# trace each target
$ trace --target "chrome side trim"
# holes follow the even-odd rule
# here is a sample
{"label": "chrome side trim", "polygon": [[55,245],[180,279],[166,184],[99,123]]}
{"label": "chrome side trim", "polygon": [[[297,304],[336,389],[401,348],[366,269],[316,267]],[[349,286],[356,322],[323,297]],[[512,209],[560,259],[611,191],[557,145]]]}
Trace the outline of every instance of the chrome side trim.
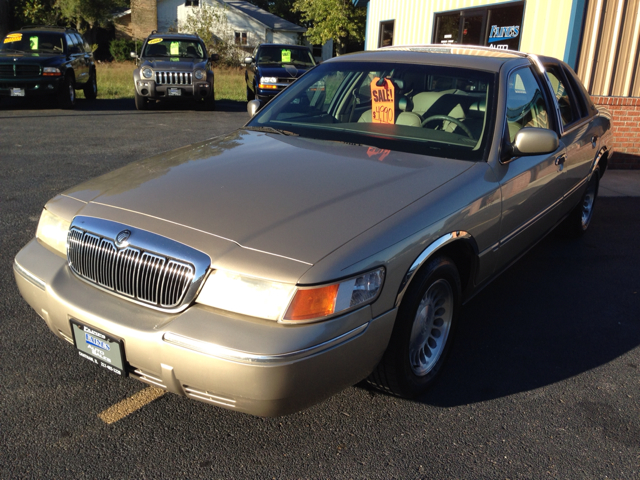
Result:
{"label": "chrome side trim", "polygon": [[241,363],[257,365],[270,365],[288,362],[313,355],[336,346],[361,334],[367,329],[369,323],[366,323],[346,333],[320,344],[300,350],[281,354],[260,354],[241,351],[168,332],[163,335],[163,340],[168,343],[184,348],[225,360]]}
{"label": "chrome side trim", "polygon": [[406,273],[400,286],[396,300],[395,306],[399,305],[404,295],[409,284],[413,278],[416,272],[426,261],[433,253],[443,246],[455,240],[462,239],[472,239],[471,235],[467,232],[463,231],[456,231],[447,234],[439,238],[430,244],[416,259]]}
{"label": "chrome side trim", "polygon": [[500,240],[500,246],[505,244],[514,238],[519,234],[532,225],[545,215],[560,204],[560,203],[567,197],[563,196],[534,217],[529,220]]}
{"label": "chrome side trim", "polygon": [[35,286],[39,288],[44,291],[46,288],[46,283],[40,279],[30,272],[25,269],[21,266],[14,260],[14,271],[15,271],[26,280]]}

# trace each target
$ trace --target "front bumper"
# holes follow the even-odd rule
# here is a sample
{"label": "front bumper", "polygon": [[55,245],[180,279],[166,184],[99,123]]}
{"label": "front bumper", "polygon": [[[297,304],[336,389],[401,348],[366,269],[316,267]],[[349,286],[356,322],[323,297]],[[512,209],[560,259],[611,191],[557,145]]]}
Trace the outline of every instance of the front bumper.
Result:
{"label": "front bumper", "polygon": [[49,77],[15,78],[0,78],[0,96],[11,96],[11,93],[14,88],[24,89],[26,97],[30,97],[48,95],[54,95],[58,93],[63,83],[63,76],[56,77],[52,76]]}
{"label": "front bumper", "polygon": [[[200,100],[211,97],[214,93],[212,83],[208,81],[196,81],[191,85],[158,85],[152,80],[141,79],[135,81],[135,87],[138,94],[144,97],[155,100],[164,99],[173,101]],[[170,89],[178,89],[181,95],[175,96],[170,94]]]}
{"label": "front bumper", "polygon": [[70,318],[123,339],[128,373],[140,380],[178,394],[231,409],[260,416],[275,416],[295,412],[318,402],[366,377],[380,360],[389,340],[396,314],[395,309],[372,320],[369,306],[332,320],[313,324],[290,326],[230,314],[197,304],[178,314],[168,314],[137,305],[100,290],[78,279],[70,270],[65,259],[54,253],[34,239],[19,252],[14,262],[14,273],[20,292],[56,335],[72,343]]}

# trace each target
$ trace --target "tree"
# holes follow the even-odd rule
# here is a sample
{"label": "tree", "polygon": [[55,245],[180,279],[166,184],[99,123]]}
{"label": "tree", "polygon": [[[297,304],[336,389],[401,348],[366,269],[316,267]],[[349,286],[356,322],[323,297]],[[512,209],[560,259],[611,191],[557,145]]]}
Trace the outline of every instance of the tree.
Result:
{"label": "tree", "polygon": [[363,41],[364,37],[366,17],[366,9],[354,7],[351,0],[296,0],[293,5],[294,10],[301,13],[301,20],[308,25],[307,38],[312,44],[323,44],[329,40],[333,40],[336,45],[337,54],[339,55],[345,52],[347,44],[349,40]]}
{"label": "tree", "polygon": [[108,26],[112,20],[112,13],[117,7],[128,6],[129,0],[57,0],[55,6],[60,9],[63,16],[71,23],[75,25],[78,30],[85,31],[91,28]]}

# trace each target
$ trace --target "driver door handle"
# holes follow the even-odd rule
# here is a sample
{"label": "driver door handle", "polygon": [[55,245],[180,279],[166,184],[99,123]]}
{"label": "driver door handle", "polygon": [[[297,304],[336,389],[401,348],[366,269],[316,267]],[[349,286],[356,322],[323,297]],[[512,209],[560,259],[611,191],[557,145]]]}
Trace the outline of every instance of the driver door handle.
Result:
{"label": "driver door handle", "polygon": [[559,171],[562,171],[563,169],[564,164],[566,160],[566,154],[563,154],[555,158],[555,165],[558,166],[559,166]]}

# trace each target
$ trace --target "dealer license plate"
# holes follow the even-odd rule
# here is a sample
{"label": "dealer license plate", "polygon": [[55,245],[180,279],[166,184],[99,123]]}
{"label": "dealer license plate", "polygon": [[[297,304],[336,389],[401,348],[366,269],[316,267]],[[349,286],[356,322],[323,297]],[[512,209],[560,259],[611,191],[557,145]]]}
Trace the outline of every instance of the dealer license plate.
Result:
{"label": "dealer license plate", "polygon": [[85,359],[91,361],[97,365],[121,376],[126,376],[124,348],[123,341],[101,331],[83,324],[74,319],[70,319],[74,342],[80,356]]}
{"label": "dealer license plate", "polygon": [[25,95],[25,90],[21,88],[13,88],[12,87],[10,96],[19,97],[24,97]]}
{"label": "dealer license plate", "polygon": [[168,96],[181,96],[182,90],[178,88],[169,88],[168,91]]}

